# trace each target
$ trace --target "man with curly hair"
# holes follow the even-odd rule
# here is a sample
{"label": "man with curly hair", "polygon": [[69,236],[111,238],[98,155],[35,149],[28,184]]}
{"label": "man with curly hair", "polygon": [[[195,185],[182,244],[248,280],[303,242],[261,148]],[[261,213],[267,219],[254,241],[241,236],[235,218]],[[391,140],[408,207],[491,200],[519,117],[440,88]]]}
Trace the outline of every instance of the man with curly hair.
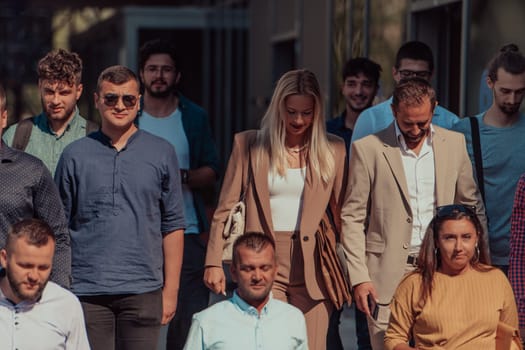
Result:
{"label": "man with curly hair", "polygon": [[76,104],[82,93],[83,87],[81,83],[82,61],[77,53],[67,51],[63,49],[59,49],[50,52],[38,62],[38,84],[43,110],[40,115],[24,120],[8,128],[4,135],[4,141],[13,148],[21,150],[33,155],[42,160],[52,174],[54,174],[56,166],[64,148],[73,141],[98,128],[96,124],[81,117]]}

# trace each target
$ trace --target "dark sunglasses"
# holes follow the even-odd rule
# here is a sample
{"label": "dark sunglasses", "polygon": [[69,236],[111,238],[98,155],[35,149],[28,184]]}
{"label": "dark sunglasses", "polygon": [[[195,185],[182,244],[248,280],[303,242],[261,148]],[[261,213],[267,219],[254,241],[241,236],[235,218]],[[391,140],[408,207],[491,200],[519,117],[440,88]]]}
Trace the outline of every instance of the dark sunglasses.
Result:
{"label": "dark sunglasses", "polygon": [[453,216],[457,214],[458,213],[464,213],[470,216],[476,216],[475,212],[476,208],[475,206],[471,206],[458,204],[452,204],[450,205],[440,206],[436,208],[436,217],[440,218],[444,218]]}
{"label": "dark sunglasses", "polygon": [[130,108],[135,106],[137,102],[137,97],[133,95],[123,95],[111,94],[107,94],[103,96],[103,98],[104,104],[109,107],[115,107],[117,104],[120,98],[122,98],[123,103],[126,108]]}

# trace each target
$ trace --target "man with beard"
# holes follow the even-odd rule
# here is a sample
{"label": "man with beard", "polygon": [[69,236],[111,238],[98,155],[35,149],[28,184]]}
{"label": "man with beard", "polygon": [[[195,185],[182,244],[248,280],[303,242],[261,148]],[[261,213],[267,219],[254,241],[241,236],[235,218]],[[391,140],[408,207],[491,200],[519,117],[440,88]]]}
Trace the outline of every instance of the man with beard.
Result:
{"label": "man with beard", "polygon": [[56,166],[64,148],[70,143],[97,129],[98,125],[81,117],[76,104],[81,95],[83,87],[81,83],[82,62],[78,54],[61,49],[50,52],[38,62],[38,85],[43,111],[40,115],[21,121],[7,129],[4,136],[4,140],[9,146],[26,152],[35,156],[43,161],[53,175],[56,171]]}
{"label": "man with beard", "polygon": [[71,260],[70,237],[64,212],[58,192],[49,171],[41,160],[24,152],[10,148],[1,139],[2,131],[7,121],[7,104],[5,90],[0,85],[0,216],[0,247],[4,245],[9,227],[22,219],[37,218],[45,221],[52,229],[56,238],[56,251],[51,280],[65,287],[70,287],[71,271]]}
{"label": "man with beard", "polygon": [[403,276],[417,266],[417,258],[425,231],[437,207],[453,203],[474,206],[481,222],[486,223],[483,204],[473,177],[471,164],[469,160],[463,135],[432,125],[432,118],[436,104],[436,93],[426,79],[414,78],[399,82],[394,91],[391,108],[395,119],[386,129],[352,143],[347,190],[341,214],[342,222],[342,243],[346,254],[350,278],[357,307],[367,315],[371,344],[374,350],[383,349],[383,339],[390,315],[389,304],[396,288]]}
{"label": "man with beard", "polygon": [[36,219],[25,219],[11,226],[8,232],[5,247],[0,250],[0,262],[3,269],[0,275],[0,337],[3,349],[52,349],[89,350],[89,346],[85,328],[83,313],[79,301],[72,293],[52,282],[48,282],[51,270],[55,246],[55,237],[50,227],[43,221]]}
{"label": "man with beard", "polygon": [[[402,45],[399,49],[397,53],[392,73],[395,84],[397,84],[403,79],[418,77],[431,82],[434,72],[434,63],[433,54],[429,46],[422,42],[418,41],[409,41]],[[394,118],[391,110],[392,98],[387,100],[363,111],[355,125],[352,137],[352,142],[371,134],[375,133],[389,126],[392,122]],[[441,106],[437,105],[434,109],[432,123],[441,127],[449,129],[458,121],[458,117],[454,114]]]}
{"label": "man with beard", "polygon": [[141,47],[139,55],[140,78],[144,89],[142,111],[137,121],[140,128],[165,139],[175,147],[180,168],[185,212],[186,228],[184,238],[184,250],[177,312],[168,329],[167,348],[176,350],[183,348],[191,323],[192,315],[208,306],[209,292],[203,281],[204,267],[206,248],[205,241],[201,235],[209,230],[209,224],[206,214],[203,195],[206,190],[212,193],[219,174],[219,163],[217,151],[213,141],[207,114],[204,110],[183,96],[177,89],[181,76],[181,69],[174,45],[167,41],[158,39],[146,43]]}
{"label": "man with beard", "polygon": [[234,244],[230,271],[233,279],[238,286],[231,299],[217,303],[205,310],[194,315],[185,350],[226,349],[270,349],[274,350],[295,349],[308,349],[305,320],[301,311],[293,306],[273,298],[270,292],[277,273],[277,259],[275,253],[275,245],[271,237],[262,233],[249,232],[243,235],[236,240]]}
{"label": "man with beard", "polygon": [[341,92],[345,100],[345,109],[339,116],[332,119],[327,122],[327,131],[343,138],[345,142],[347,149],[349,149],[353,128],[361,112],[371,106],[378,90],[379,86],[379,78],[382,70],[380,65],[369,59],[364,57],[359,57],[348,60],[344,67],[342,76],[343,80],[341,88]]}
{"label": "man with beard", "polygon": [[483,181],[479,188],[484,188],[484,199],[487,213],[491,259],[492,264],[498,266],[507,274],[509,263],[509,256],[510,220],[516,186],[521,174],[525,172],[525,116],[518,111],[525,95],[525,58],[514,43],[503,47],[497,55],[489,63],[488,70],[487,85],[492,90],[493,102],[490,108],[474,117],[480,127],[474,128],[475,134],[479,134],[481,164],[475,162],[476,154],[474,150],[475,139],[473,135],[469,118],[463,119],[452,129],[464,133],[467,143],[469,156],[476,169],[478,181]]}

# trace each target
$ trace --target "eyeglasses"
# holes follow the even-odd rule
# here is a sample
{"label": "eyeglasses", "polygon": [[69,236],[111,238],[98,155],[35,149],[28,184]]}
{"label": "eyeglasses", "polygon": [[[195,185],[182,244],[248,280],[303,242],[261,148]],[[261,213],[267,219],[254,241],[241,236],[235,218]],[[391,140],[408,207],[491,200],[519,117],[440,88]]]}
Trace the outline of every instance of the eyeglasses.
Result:
{"label": "eyeglasses", "polygon": [[457,214],[458,213],[464,213],[472,217],[476,215],[475,212],[476,208],[475,206],[471,206],[458,204],[454,204],[450,205],[440,206],[436,208],[436,217],[441,218],[451,217]]}
{"label": "eyeglasses", "polygon": [[398,71],[402,78],[409,78],[416,77],[420,78],[427,79],[431,76],[431,72],[429,71],[422,71],[404,70],[400,70]]}
{"label": "eyeglasses", "polygon": [[115,107],[118,103],[119,99],[122,98],[122,102],[126,108],[131,108],[135,106],[136,106],[137,101],[137,97],[133,95],[123,95],[111,94],[107,94],[103,96],[103,98],[104,104],[109,107]]}

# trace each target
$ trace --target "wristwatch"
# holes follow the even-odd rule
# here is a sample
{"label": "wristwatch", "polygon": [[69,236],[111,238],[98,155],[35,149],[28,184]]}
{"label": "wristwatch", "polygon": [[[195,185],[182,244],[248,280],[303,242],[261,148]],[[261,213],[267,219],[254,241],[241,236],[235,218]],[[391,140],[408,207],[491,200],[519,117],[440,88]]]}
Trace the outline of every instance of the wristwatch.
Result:
{"label": "wristwatch", "polygon": [[181,177],[181,183],[183,184],[187,184],[188,182],[189,175],[189,171],[186,169],[180,169]]}

